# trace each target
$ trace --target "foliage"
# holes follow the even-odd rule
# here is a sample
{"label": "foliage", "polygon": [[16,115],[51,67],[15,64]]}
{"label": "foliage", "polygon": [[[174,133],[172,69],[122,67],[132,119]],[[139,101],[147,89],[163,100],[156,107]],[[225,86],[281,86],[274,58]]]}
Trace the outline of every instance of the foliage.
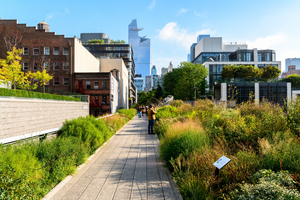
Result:
{"label": "foliage", "polygon": [[233,195],[235,199],[242,199],[240,200],[247,199],[289,199],[295,199],[295,200],[300,198],[300,193],[296,189],[295,184],[288,171],[280,171],[276,173],[271,170],[264,170],[257,171],[251,178],[254,184],[247,184],[241,185],[240,189],[235,191]]}
{"label": "foliage", "polygon": [[143,106],[151,104],[151,103],[156,104],[158,103],[158,101],[155,97],[155,93],[156,91],[154,90],[150,90],[152,91],[148,91],[147,93],[143,91],[139,92],[138,104],[140,105],[144,105]]}
{"label": "foliage", "polygon": [[[21,59],[22,49],[17,49],[13,46],[13,50],[6,53],[8,54],[6,58],[7,59],[0,59],[0,80],[6,84],[11,81],[15,90],[17,87],[24,88],[31,88],[31,83],[30,79],[32,78],[32,73],[30,72],[26,74],[21,71],[22,67],[20,63]],[[37,85],[33,86],[33,89],[37,87],[35,86]]]}
{"label": "foliage", "polygon": [[287,106],[287,117],[288,125],[292,133],[300,135],[300,111],[299,113],[300,107],[300,99],[298,96],[297,98],[292,100]]}
{"label": "foliage", "polygon": [[36,92],[20,90],[14,90],[2,88],[0,88],[0,96],[6,96],[21,97],[30,98],[47,99],[59,100],[74,101],[80,101],[80,99],[78,98],[65,96],[59,95],[49,94]]}
{"label": "foliage", "polygon": [[271,79],[272,78],[278,78],[279,74],[280,76],[281,71],[277,66],[269,65],[267,66],[266,66],[262,68],[261,68],[259,73],[261,78]]}
{"label": "foliage", "polygon": [[264,67],[260,69],[252,65],[238,65],[240,66],[234,65],[226,65],[228,66],[224,66],[222,72],[221,71],[222,77],[222,79],[241,78],[263,78],[267,79],[276,78],[280,75],[281,72],[279,68],[276,66],[269,65]]}
{"label": "foliage", "polygon": [[124,44],[127,43],[123,40],[119,41],[121,40],[112,40],[112,38],[110,43],[113,44]]}
{"label": "foliage", "polygon": [[124,114],[130,118],[128,119],[133,119],[133,117],[137,114],[137,110],[135,109],[120,109],[119,108],[118,113],[123,114]]}
{"label": "foliage", "polygon": [[165,91],[169,94],[173,95],[175,99],[190,100],[194,100],[195,97],[194,92],[194,88],[196,88],[196,98],[200,98],[201,93],[203,87],[205,87],[205,83],[203,86],[203,82],[204,78],[208,75],[208,70],[202,65],[198,64],[194,64],[190,62],[182,62],[180,66],[176,69],[171,72],[167,73],[164,77],[164,81],[163,86]]}
{"label": "foliage", "polygon": [[284,78],[279,81],[284,82],[291,82],[291,86],[294,88],[296,87],[300,87],[300,75],[294,74],[292,75],[288,75],[287,78]]}
{"label": "foliage", "polygon": [[[169,126],[161,141],[160,151],[160,155],[165,161],[169,161],[172,159],[176,159],[181,153],[185,157],[191,152],[198,149],[203,146],[208,145],[209,141],[208,137],[205,133],[201,126],[198,125],[191,121],[186,121],[182,122],[178,121]],[[166,162],[167,166],[171,167],[170,162]]]}
{"label": "foliage", "polygon": [[161,99],[163,96],[163,90],[159,83],[156,84],[158,85],[156,90],[155,93],[155,98],[157,99]]}
{"label": "foliage", "polygon": [[36,78],[34,79],[38,80],[40,86],[44,86],[54,77],[48,74],[46,69],[45,69],[41,71],[37,71],[37,72],[33,74],[33,78]]}
{"label": "foliage", "polygon": [[86,43],[90,44],[91,43],[101,44],[105,44],[104,40],[102,39],[91,39],[93,40],[90,40]]}
{"label": "foliage", "polygon": [[179,115],[178,114],[178,113],[176,108],[171,106],[162,106],[164,107],[160,107],[157,111],[156,115],[156,119],[159,120],[162,118],[166,119],[167,118],[171,118],[169,117],[173,118]]}
{"label": "foliage", "polygon": [[169,105],[177,108],[183,105],[184,104],[182,100],[174,100],[170,102]]}

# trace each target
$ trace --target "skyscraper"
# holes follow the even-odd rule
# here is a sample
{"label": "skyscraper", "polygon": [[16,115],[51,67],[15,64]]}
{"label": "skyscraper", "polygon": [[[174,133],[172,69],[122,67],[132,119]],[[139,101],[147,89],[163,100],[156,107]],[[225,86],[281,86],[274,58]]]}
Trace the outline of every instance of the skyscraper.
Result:
{"label": "skyscraper", "polygon": [[135,61],[135,66],[136,74],[141,74],[144,79],[146,75],[150,75],[150,39],[145,36],[144,37],[140,37],[138,33],[140,31],[144,29],[142,28],[138,28],[136,19],[135,19],[129,24],[128,29],[128,43],[132,44],[134,63]]}

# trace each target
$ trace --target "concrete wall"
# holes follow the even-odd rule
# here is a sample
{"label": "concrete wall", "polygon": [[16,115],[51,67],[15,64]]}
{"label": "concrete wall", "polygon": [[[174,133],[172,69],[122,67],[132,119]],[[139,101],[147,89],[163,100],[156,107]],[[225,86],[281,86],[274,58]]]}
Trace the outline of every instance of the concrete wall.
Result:
{"label": "concrete wall", "polygon": [[123,59],[119,58],[117,59],[102,59],[100,60],[101,64],[101,72],[109,72],[113,70],[116,70],[120,72],[120,90],[119,88],[120,93],[119,94],[120,98],[120,102],[119,106],[123,108],[128,109],[129,108],[128,101],[128,94],[129,90],[128,85],[128,71],[123,61]]}
{"label": "concrete wall", "polygon": [[76,118],[80,116],[85,116],[89,114],[89,104],[84,102],[59,101],[51,100],[36,99],[22,98],[4,97],[0,97],[0,140],[2,139],[19,136],[45,130],[61,127],[66,119]]}
{"label": "concrete wall", "polygon": [[222,50],[222,37],[203,37],[195,47],[195,57],[196,57],[202,52],[221,52]]}
{"label": "concrete wall", "polygon": [[75,56],[74,58],[75,62],[74,63],[74,67],[75,73],[81,73],[100,72],[100,63],[99,59],[96,58],[84,47],[79,39],[75,37],[74,40],[74,52]]}

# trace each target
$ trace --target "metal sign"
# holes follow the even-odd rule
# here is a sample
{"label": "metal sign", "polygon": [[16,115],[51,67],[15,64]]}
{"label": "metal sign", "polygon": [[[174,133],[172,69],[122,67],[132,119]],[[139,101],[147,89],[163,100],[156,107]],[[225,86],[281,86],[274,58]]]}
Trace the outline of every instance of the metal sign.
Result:
{"label": "metal sign", "polygon": [[89,106],[83,106],[82,109],[89,109]]}
{"label": "metal sign", "polygon": [[221,157],[221,158],[216,161],[213,165],[219,169],[223,168],[223,167],[231,161],[232,160],[224,156]]}

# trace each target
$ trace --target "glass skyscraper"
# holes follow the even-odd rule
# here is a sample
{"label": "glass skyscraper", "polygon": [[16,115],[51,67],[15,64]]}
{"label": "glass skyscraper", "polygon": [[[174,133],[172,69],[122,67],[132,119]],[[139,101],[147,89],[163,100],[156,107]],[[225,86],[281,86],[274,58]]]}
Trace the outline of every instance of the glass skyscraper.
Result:
{"label": "glass skyscraper", "polygon": [[134,63],[135,61],[135,66],[136,74],[141,74],[143,79],[145,76],[150,75],[150,39],[145,36],[144,37],[140,37],[138,33],[138,32],[142,30],[142,28],[138,28],[137,25],[137,20],[135,19],[129,24],[128,29],[128,43],[132,44]]}

